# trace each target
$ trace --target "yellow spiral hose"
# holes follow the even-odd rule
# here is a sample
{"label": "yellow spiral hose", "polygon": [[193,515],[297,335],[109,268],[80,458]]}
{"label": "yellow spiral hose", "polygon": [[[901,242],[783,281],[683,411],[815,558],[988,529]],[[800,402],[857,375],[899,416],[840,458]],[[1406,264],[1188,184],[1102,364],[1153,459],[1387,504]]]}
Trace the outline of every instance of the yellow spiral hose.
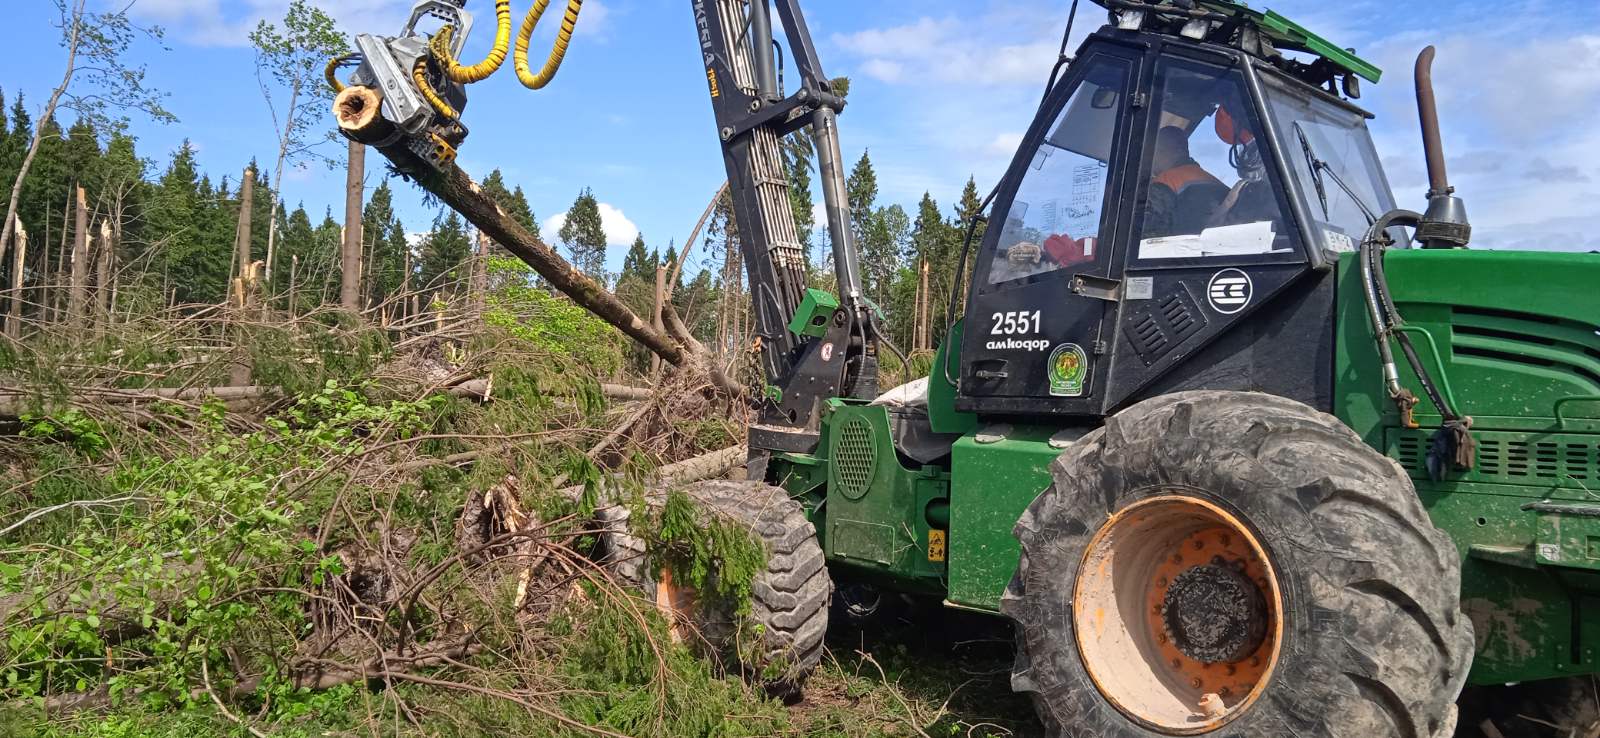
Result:
{"label": "yellow spiral hose", "polygon": [[542,68],[537,74],[531,72],[528,62],[528,47],[531,36],[541,17],[549,4],[550,0],[537,0],[523,21],[516,41],[514,53],[514,64],[519,81],[530,89],[541,89],[553,79],[563,60],[571,39],[583,0],[568,0],[567,10],[553,48]]}
{"label": "yellow spiral hose", "polygon": [[478,82],[489,77],[503,65],[510,43],[511,17],[510,0],[496,0],[495,6],[496,20],[496,36],[492,47],[483,62],[470,66],[463,66],[454,57],[450,50],[450,39],[454,31],[452,26],[445,26],[435,35],[430,43],[430,51],[439,63],[445,75],[454,82],[465,84]]}
{"label": "yellow spiral hose", "polygon": [[427,56],[418,59],[413,68],[413,80],[417,89],[438,114],[447,119],[454,121],[459,119],[459,113],[437,93],[427,79]]}

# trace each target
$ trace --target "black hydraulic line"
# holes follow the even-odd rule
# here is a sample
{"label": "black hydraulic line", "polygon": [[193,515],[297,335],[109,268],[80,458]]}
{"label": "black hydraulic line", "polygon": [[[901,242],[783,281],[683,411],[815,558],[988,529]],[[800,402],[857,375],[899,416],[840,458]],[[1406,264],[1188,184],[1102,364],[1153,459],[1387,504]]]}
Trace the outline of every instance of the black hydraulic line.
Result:
{"label": "black hydraulic line", "polygon": [[1067,54],[1068,45],[1078,8],[1079,0],[1073,0],[1063,35],[1057,61],[1054,65],[1049,76],[1041,101],[1041,107],[1055,86],[1060,72],[1071,60]]}
{"label": "black hydraulic line", "polygon": [[889,338],[888,334],[879,329],[878,318],[874,315],[870,320],[870,329],[881,345],[885,347],[899,359],[902,368],[899,375],[900,384],[906,383],[909,379],[909,357]]}
{"label": "black hydraulic line", "polygon": [[1386,249],[1387,229],[1395,225],[1416,228],[1423,216],[1413,211],[1396,209],[1384,214],[1371,225],[1362,241],[1360,254],[1363,288],[1370,315],[1374,322],[1375,336],[1382,361],[1386,389],[1391,398],[1399,401],[1406,396],[1399,384],[1398,372],[1388,340],[1392,336],[1400,345],[1408,363],[1416,375],[1426,394],[1447,424],[1460,422],[1464,419],[1448,402],[1420,359],[1409,336],[1399,329],[1404,325],[1389,289],[1383,264],[1383,254]]}
{"label": "black hydraulic line", "polygon": [[749,5],[748,18],[750,38],[749,43],[754,64],[755,78],[758,95],[763,101],[773,101],[778,99],[777,84],[771,46],[774,42],[768,0],[752,0]]}
{"label": "black hydraulic line", "polygon": [[[951,286],[950,297],[946,307],[945,323],[947,327],[944,345],[949,346],[952,338],[955,319],[954,315],[955,307],[962,297],[961,288],[972,244],[978,225],[987,220],[983,215],[997,195],[1000,187],[997,183],[970,218],[968,229],[958,261],[958,268]],[[947,350],[941,369],[942,376],[953,388],[958,386],[957,380],[950,375],[949,367],[952,352]]]}

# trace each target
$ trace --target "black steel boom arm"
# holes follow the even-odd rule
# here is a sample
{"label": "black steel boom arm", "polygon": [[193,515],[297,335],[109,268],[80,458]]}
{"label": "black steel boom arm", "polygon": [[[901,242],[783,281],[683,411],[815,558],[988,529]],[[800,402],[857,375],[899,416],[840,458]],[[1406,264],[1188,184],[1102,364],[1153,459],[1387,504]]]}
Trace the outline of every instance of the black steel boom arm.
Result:
{"label": "black steel boom arm", "polygon": [[[820,402],[834,396],[869,397],[876,392],[877,339],[869,307],[862,297],[857,251],[849,221],[836,118],[844,103],[825,76],[797,0],[691,0],[716,122],[723,149],[740,248],[747,271],[762,369],[767,383],[759,424],[773,432],[774,443],[764,445],[752,431],[752,446],[772,450],[801,450],[814,441]],[[786,135],[808,129],[819,169],[840,304],[820,337],[791,334],[787,326],[806,297],[807,245],[800,242],[792,211],[782,146]],[[769,2],[775,4],[800,86],[786,97],[775,74],[773,30]]]}

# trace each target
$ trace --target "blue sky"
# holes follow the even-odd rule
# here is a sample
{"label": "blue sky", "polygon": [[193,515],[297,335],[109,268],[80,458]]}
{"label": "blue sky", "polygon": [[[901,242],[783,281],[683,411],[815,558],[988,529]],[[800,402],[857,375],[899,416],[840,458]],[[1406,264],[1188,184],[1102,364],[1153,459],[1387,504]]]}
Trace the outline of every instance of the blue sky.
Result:
{"label": "blue sky", "polygon": [[[1436,72],[1452,177],[1475,220],[1478,247],[1600,249],[1600,7],[1600,3],[1574,0],[1466,0],[1459,2],[1401,2],[1279,0],[1264,4],[1378,63],[1387,72],[1381,85],[1367,87],[1363,103],[1379,116],[1372,127],[1397,197],[1405,206],[1420,207],[1425,184],[1410,83],[1410,62],[1427,42],[1440,46]],[[554,84],[539,93],[523,90],[508,71],[476,86],[465,120],[474,132],[461,152],[461,165],[480,178],[495,166],[524,189],[542,222],[565,211],[581,187],[591,187],[605,207],[611,241],[625,244],[640,230],[652,246],[684,239],[724,175],[687,0],[587,0],[567,62]],[[1028,122],[1054,55],[1069,2],[1037,0],[808,1],[804,5],[827,74],[852,77],[851,104],[841,122],[846,159],[869,149],[878,172],[881,200],[911,207],[926,189],[947,208],[969,175],[986,191],[1003,170]],[[161,166],[182,139],[192,139],[209,174],[236,173],[252,156],[270,166],[276,137],[258,89],[246,33],[258,19],[280,17],[289,0],[135,0],[133,15],[167,29],[166,50],[146,42],[135,53],[182,122],[165,126],[134,121],[142,152]],[[0,83],[9,97],[23,90],[36,110],[61,72],[51,0],[9,0],[9,22],[0,27]],[[329,0],[324,3],[346,31],[395,33],[411,0]],[[343,172],[312,167],[285,175],[285,198],[318,214],[342,201]],[[425,230],[435,214],[411,186],[398,183],[402,216],[410,230]],[[492,34],[492,2],[473,0],[481,25],[466,56],[480,55]],[[1073,43],[1102,21],[1103,11],[1084,1]],[[375,156],[369,160],[369,186],[384,176]],[[624,252],[619,245],[608,255],[615,270]],[[516,0],[518,18],[528,2]]]}

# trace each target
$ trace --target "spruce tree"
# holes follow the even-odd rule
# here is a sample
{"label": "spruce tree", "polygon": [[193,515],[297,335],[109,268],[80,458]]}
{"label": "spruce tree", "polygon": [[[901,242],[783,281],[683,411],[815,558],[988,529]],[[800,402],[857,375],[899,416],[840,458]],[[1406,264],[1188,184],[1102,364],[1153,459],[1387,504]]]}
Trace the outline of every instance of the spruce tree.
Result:
{"label": "spruce tree", "polygon": [[149,207],[145,214],[146,232],[161,272],[150,276],[158,281],[157,288],[176,289],[179,302],[194,302],[202,300],[207,291],[204,286],[205,269],[202,244],[196,226],[200,213],[201,187],[192,144],[186,139],[176,152],[153,190]]}
{"label": "spruce tree", "polygon": [[406,253],[409,247],[404,229],[394,211],[392,189],[386,179],[370,195],[363,214],[363,230],[368,252],[366,273],[367,285],[365,290],[371,304],[379,304],[398,293],[405,276]]}
{"label": "spruce tree", "polygon": [[572,265],[600,283],[605,284],[605,261],[606,239],[596,199],[589,188],[585,188],[576,198],[559,231],[558,237],[567,250]]}
{"label": "spruce tree", "polygon": [[139,252],[134,245],[141,243],[143,218],[139,217],[147,188],[145,181],[147,162],[139,157],[134,138],[121,131],[111,133],[99,170],[97,186],[105,198],[106,209],[120,238],[121,251],[114,256],[114,263],[121,264]]}
{"label": "spruce tree", "polygon": [[811,192],[811,150],[808,138],[805,146],[787,146],[782,150],[784,155],[784,164],[789,186],[789,199],[800,244],[809,253],[814,230],[815,220],[814,204]]}
{"label": "spruce tree", "polygon": [[[955,223],[961,230],[963,237],[972,220],[980,211],[982,203],[974,178],[969,177],[955,209]],[[975,250],[986,229],[985,225],[980,223],[973,239]]]}
{"label": "spruce tree", "polygon": [[[540,230],[535,217],[520,185],[508,190],[502,172],[498,169],[494,169],[479,186],[500,208],[516,222],[525,228],[536,238],[540,238]],[[499,242],[492,242],[492,255],[499,256],[510,256]]]}
{"label": "spruce tree", "polygon": [[454,210],[446,210],[435,221],[433,229],[424,240],[420,250],[419,289],[439,290],[446,294],[455,294],[465,288],[472,247],[462,219]]}
{"label": "spruce tree", "polygon": [[846,193],[848,210],[850,214],[851,226],[858,242],[862,239],[871,222],[878,190],[875,172],[871,163],[869,153],[864,151],[861,157],[853,168],[846,182]]}
{"label": "spruce tree", "polygon": [[274,292],[283,296],[293,289],[298,300],[307,292],[309,263],[314,252],[316,234],[310,218],[302,203],[280,223],[277,246],[281,261],[280,268],[273,274]]}
{"label": "spruce tree", "polygon": [[636,238],[625,256],[619,281],[627,280],[631,278],[648,282],[653,285],[656,266],[656,262],[647,248],[641,232]]}

